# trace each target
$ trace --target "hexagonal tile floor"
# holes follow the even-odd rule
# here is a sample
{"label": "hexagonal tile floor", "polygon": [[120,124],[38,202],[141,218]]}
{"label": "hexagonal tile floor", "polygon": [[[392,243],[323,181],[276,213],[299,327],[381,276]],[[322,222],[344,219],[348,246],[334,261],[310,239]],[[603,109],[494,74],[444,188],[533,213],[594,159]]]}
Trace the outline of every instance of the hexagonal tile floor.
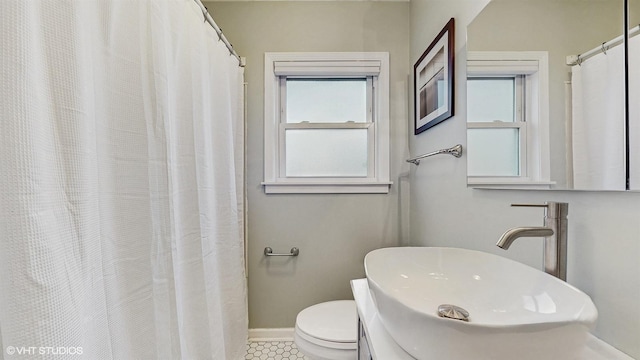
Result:
{"label": "hexagonal tile floor", "polygon": [[250,341],[247,346],[247,353],[245,357],[246,360],[293,360],[306,359],[304,355],[297,349],[293,341]]}

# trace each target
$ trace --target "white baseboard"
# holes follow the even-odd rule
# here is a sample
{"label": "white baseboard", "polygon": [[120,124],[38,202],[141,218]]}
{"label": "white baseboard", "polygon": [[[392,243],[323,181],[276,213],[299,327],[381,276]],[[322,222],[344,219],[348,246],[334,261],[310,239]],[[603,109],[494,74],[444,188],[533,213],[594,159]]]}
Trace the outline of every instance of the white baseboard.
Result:
{"label": "white baseboard", "polygon": [[293,341],[294,335],[294,328],[270,328],[264,329],[249,329],[249,341]]}
{"label": "white baseboard", "polygon": [[634,360],[633,358],[607,343],[593,335],[589,333],[589,337],[587,341],[585,354],[587,359],[594,360]]}

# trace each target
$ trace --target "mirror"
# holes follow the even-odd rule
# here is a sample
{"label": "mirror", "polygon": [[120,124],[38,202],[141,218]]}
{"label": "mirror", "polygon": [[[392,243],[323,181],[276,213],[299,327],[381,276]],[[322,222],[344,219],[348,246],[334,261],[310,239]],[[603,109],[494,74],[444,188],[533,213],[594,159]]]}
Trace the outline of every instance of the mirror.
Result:
{"label": "mirror", "polygon": [[[624,0],[492,0],[469,26],[467,31],[468,69],[467,119],[468,123],[467,146],[469,185],[482,187],[595,190],[625,190],[627,175],[625,128],[625,82],[623,45],[612,45],[611,40],[623,37]],[[640,24],[640,0],[631,0],[630,23]],[[630,61],[631,73],[640,80],[640,47],[635,62]],[[640,120],[640,106],[636,105],[637,116]],[[580,63],[572,66],[566,65],[570,61]],[[640,124],[634,132],[640,134]],[[636,185],[640,191],[640,178]],[[640,144],[635,151],[640,154]],[[640,174],[640,163],[636,171]]]}

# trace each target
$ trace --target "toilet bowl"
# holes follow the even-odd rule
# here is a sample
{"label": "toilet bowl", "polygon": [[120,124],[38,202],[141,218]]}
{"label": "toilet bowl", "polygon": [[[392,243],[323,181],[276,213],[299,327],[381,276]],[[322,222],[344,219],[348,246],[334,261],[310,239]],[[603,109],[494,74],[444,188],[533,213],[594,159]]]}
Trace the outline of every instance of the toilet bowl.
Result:
{"label": "toilet bowl", "polygon": [[357,312],[354,300],[341,300],[322,303],[311,306],[301,311],[296,318],[294,340],[299,350],[311,360],[355,360],[357,356]]}

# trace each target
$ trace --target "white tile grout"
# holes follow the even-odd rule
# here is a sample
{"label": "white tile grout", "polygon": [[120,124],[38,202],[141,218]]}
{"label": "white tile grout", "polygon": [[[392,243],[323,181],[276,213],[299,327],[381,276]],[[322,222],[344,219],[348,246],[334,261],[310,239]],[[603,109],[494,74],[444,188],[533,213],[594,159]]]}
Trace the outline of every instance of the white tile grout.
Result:
{"label": "white tile grout", "polygon": [[298,350],[293,341],[249,341],[247,345],[247,352],[244,360],[306,360],[305,356]]}

